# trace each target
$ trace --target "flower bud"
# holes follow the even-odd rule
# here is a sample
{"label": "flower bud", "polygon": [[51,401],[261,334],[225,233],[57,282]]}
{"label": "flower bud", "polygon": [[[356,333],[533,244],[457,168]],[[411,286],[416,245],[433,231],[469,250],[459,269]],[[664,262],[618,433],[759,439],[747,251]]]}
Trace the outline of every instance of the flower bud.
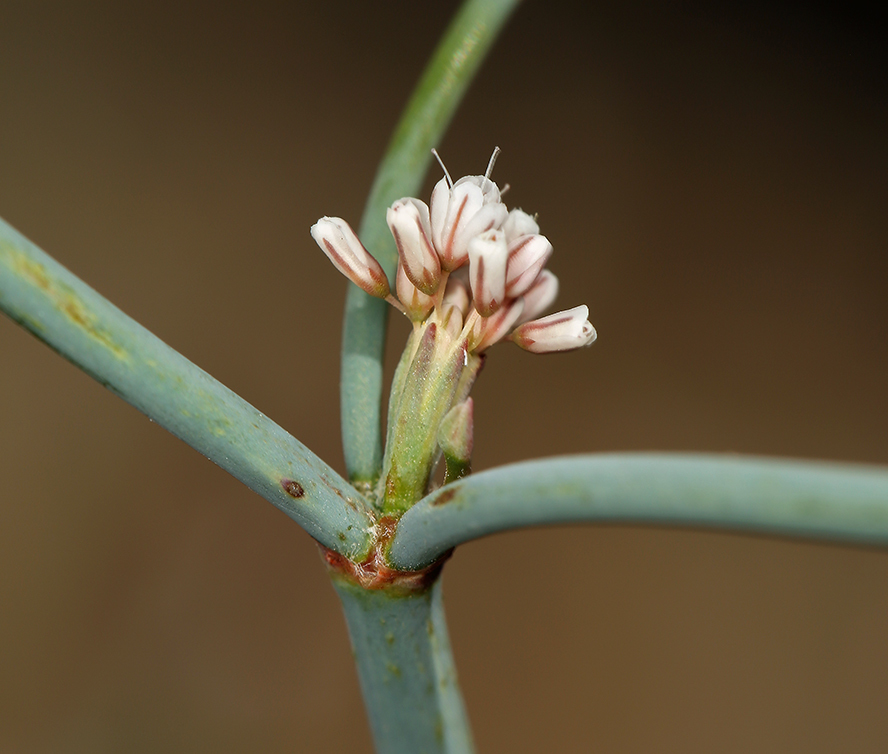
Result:
{"label": "flower bud", "polygon": [[519,322],[529,321],[536,318],[552,305],[557,297],[559,286],[556,276],[548,270],[543,269],[531,287],[524,293],[523,298],[525,304],[523,312]]}
{"label": "flower bud", "polygon": [[311,235],[330,260],[339,271],[370,295],[385,299],[390,293],[389,283],[381,266],[365,248],[347,222],[338,217],[322,217],[311,229]]}
{"label": "flower bud", "polygon": [[448,278],[443,298],[443,304],[455,306],[461,313],[464,318],[467,315],[471,306],[471,299],[468,288],[467,283],[456,274],[453,274]]}
{"label": "flower bud", "polygon": [[428,206],[420,200],[407,197],[397,201],[386,211],[386,219],[396,243],[400,259],[407,276],[414,286],[427,295],[433,295],[438,287],[441,271],[439,258],[431,243],[431,231]]}
{"label": "flower bud", "polygon": [[424,321],[434,307],[434,302],[433,298],[420,291],[408,278],[403,264],[399,262],[396,275],[396,293],[408,317],[415,322]]}
{"label": "flower bud", "polygon": [[438,444],[444,454],[447,467],[445,484],[467,473],[471,458],[473,447],[473,399],[469,398],[454,406],[444,417],[439,426],[437,436]]}
{"label": "flower bud", "polygon": [[475,310],[484,317],[491,316],[503,303],[505,298],[506,270],[508,259],[508,249],[502,231],[490,230],[471,239],[468,245],[470,282]]}
{"label": "flower bud", "polygon": [[511,244],[516,239],[523,235],[532,235],[539,234],[539,226],[534,217],[520,209],[515,208],[511,211],[503,224],[502,229],[506,236],[507,243]]}
{"label": "flower bud", "polygon": [[464,323],[462,314],[455,306],[449,305],[443,305],[441,312],[440,319],[443,330],[447,332],[450,337],[455,340],[459,337],[462,331]]}
{"label": "flower bud", "polygon": [[559,312],[521,325],[509,336],[511,340],[524,349],[534,353],[544,353],[570,350],[589,345],[597,338],[595,329],[588,320],[588,306],[582,305],[571,309]]}
{"label": "flower bud", "polygon": [[533,285],[552,253],[553,249],[551,244],[545,236],[535,234],[520,236],[509,244],[505,295],[511,298],[522,296]]}
{"label": "flower bud", "polygon": [[477,320],[472,330],[472,335],[474,343],[473,350],[479,353],[502,339],[515,325],[519,319],[524,308],[524,300],[519,298],[510,301],[491,316]]}

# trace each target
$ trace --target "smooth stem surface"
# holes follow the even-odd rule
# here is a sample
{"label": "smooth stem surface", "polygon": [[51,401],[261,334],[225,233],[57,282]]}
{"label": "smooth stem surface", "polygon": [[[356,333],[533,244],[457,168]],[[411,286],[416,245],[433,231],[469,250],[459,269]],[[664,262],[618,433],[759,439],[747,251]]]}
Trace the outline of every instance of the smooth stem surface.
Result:
{"label": "smooth stem surface", "polygon": [[470,728],[457,681],[443,610],[440,577],[429,589],[416,593],[400,594],[387,589],[367,590],[341,577],[334,577],[333,583],[341,599],[350,635],[366,708],[378,754],[468,754],[473,751]]}
{"label": "smooth stem surface", "polygon": [[[385,220],[385,209],[402,196],[416,196],[431,159],[430,149],[437,146],[456,109],[486,54],[519,0],[467,0],[446,32],[417,86],[394,133],[369,195],[359,233],[362,242],[383,266],[392,280],[397,258],[396,249]],[[379,476],[382,459],[381,408],[385,330],[388,307],[382,300],[371,297],[355,286],[349,286],[344,317],[341,377],[341,414],[344,454],[349,476],[357,486],[372,484]]]}
{"label": "smooth stem surface", "polygon": [[330,467],[274,422],[122,312],[0,219],[0,309],[85,372],[243,482],[300,524],[309,534],[329,548],[348,556],[359,557],[368,550],[370,521],[362,497]]}
{"label": "smooth stem surface", "polygon": [[888,545],[888,468],[730,456],[667,454],[610,454],[555,458],[510,465],[472,475],[436,491],[408,511],[401,520],[388,555],[392,567],[409,570],[424,567],[455,545],[499,531],[527,526],[581,522],[596,522],[680,525],[873,544]]}

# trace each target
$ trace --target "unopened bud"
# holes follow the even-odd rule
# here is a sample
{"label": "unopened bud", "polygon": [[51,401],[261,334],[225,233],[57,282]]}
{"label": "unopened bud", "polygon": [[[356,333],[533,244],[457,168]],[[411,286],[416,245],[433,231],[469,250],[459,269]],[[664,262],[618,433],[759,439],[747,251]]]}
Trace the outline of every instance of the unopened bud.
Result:
{"label": "unopened bud", "polygon": [[446,484],[468,474],[471,468],[471,458],[473,447],[473,401],[471,397],[454,406],[447,413],[439,426],[438,433],[438,443],[443,453],[446,464],[444,482]]}
{"label": "unopened bud", "polygon": [[448,304],[456,307],[464,317],[468,314],[471,306],[471,299],[468,288],[467,283],[456,274],[450,275],[447,282],[443,298],[443,304]]}
{"label": "unopened bud", "polygon": [[339,271],[370,295],[385,299],[390,293],[389,283],[381,266],[377,261],[365,248],[347,222],[338,217],[322,217],[311,229],[311,235],[330,260]]}
{"label": "unopened bud", "polygon": [[497,230],[491,230],[471,239],[468,245],[470,281],[475,309],[484,317],[490,316],[501,306],[505,298],[506,274],[508,252],[504,234]]}
{"label": "unopened bud", "polygon": [[506,295],[511,298],[522,296],[533,285],[552,253],[553,249],[551,244],[546,237],[538,234],[523,235],[509,244],[506,283]]}
{"label": "unopened bud", "polygon": [[582,305],[572,309],[559,312],[521,325],[509,336],[511,340],[524,349],[534,353],[545,353],[570,350],[590,345],[597,337],[596,331],[588,320],[588,306]]}
{"label": "unopened bud", "polygon": [[386,212],[386,219],[396,243],[401,263],[408,278],[419,290],[428,295],[435,294],[439,284],[441,271],[439,258],[431,243],[431,232],[428,206],[424,202],[410,197],[397,200]]}
{"label": "unopened bud", "polygon": [[510,211],[508,216],[503,224],[502,229],[506,236],[507,243],[511,243],[516,239],[524,235],[534,235],[539,234],[539,226],[534,217],[520,209],[517,208]]}
{"label": "unopened bud", "polygon": [[524,293],[523,298],[525,306],[519,322],[529,321],[536,318],[552,305],[557,297],[559,284],[556,276],[548,270],[543,269],[540,273],[531,287]]}
{"label": "unopened bud", "polygon": [[506,336],[518,322],[524,308],[524,300],[519,298],[510,301],[491,316],[476,320],[472,333],[474,341],[473,351],[480,353]]}
{"label": "unopened bud", "polygon": [[473,447],[473,399],[469,398],[455,406],[446,414],[439,427],[438,434],[438,443],[445,455],[466,463],[471,459]]}
{"label": "unopened bud", "polygon": [[450,304],[443,304],[439,318],[442,327],[454,340],[458,338],[462,331],[464,323],[462,312],[457,307]]}

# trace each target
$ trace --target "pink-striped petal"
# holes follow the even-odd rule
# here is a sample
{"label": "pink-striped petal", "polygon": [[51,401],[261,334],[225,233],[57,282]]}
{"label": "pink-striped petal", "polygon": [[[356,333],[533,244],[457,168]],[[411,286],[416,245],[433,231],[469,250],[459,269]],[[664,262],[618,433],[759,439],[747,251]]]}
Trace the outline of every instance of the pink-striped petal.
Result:
{"label": "pink-striped petal", "polygon": [[560,312],[521,325],[509,336],[511,340],[524,349],[534,353],[545,353],[570,350],[590,345],[597,337],[596,331],[588,320],[588,306],[583,305]]}
{"label": "pink-striped petal", "polygon": [[389,283],[381,266],[377,261],[365,248],[347,222],[338,217],[322,217],[311,229],[311,234],[322,250],[338,270],[370,295],[384,299],[390,292]]}
{"label": "pink-striped petal", "polygon": [[441,270],[439,258],[431,242],[431,232],[428,206],[420,200],[407,197],[397,201],[386,211],[386,219],[396,243],[400,259],[407,276],[414,285],[425,294],[431,295],[436,292],[440,280]]}

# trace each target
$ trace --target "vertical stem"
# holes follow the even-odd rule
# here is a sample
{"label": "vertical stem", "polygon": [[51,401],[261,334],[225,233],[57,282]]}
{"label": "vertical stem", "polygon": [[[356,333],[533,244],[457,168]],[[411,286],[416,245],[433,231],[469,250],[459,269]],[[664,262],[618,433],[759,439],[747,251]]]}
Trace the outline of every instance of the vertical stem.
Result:
{"label": "vertical stem", "polygon": [[[416,88],[396,128],[377,174],[367,202],[359,235],[366,248],[380,261],[391,279],[398,254],[385,221],[385,208],[400,197],[416,194],[431,159],[430,149],[438,144],[457,107],[480,65],[519,0],[466,0],[450,24]],[[382,460],[381,409],[385,325],[388,309],[382,300],[373,298],[354,286],[349,286],[343,332],[341,390],[343,450],[350,480],[362,491],[367,491],[378,477]]]}
{"label": "vertical stem", "polygon": [[407,591],[400,588],[367,589],[337,574],[333,582],[342,602],[359,674],[359,678],[378,754],[469,754],[474,750],[467,716],[458,684],[444,617],[440,577],[425,589]]}

